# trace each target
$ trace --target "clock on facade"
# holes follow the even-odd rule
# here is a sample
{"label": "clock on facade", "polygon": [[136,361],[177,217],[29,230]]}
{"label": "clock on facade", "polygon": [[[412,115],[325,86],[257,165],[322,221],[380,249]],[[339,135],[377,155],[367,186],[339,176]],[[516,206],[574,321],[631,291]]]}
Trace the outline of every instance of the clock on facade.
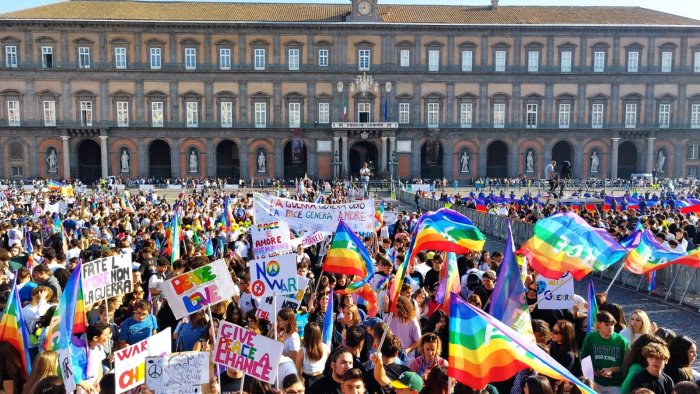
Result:
{"label": "clock on facade", "polygon": [[366,15],[370,14],[371,10],[371,5],[369,1],[363,1],[359,3],[357,8],[359,13],[362,15]]}

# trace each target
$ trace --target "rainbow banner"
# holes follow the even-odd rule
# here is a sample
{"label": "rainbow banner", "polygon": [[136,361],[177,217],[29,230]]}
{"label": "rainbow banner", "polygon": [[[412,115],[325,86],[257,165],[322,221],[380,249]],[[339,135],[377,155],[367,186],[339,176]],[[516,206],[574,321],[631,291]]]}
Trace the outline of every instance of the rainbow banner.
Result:
{"label": "rainbow banner", "polygon": [[83,294],[82,283],[81,264],[79,263],[71,274],[57,306],[48,328],[45,346],[45,350],[58,350],[67,348],[72,335],[78,336],[86,332],[87,326],[86,311]]}
{"label": "rainbow banner", "polygon": [[524,335],[526,335],[534,340],[534,334],[532,329],[531,318],[525,298],[526,288],[522,280],[521,269],[515,255],[515,248],[513,240],[510,220],[506,218],[507,230],[506,246],[504,252],[504,258],[500,266],[499,272],[490,300],[489,313],[495,318]]}
{"label": "rainbow banner", "polygon": [[685,265],[694,268],[700,268],[700,247],[674,260],[662,265],[658,265],[647,272],[652,272],[660,269],[672,264],[677,265]]}
{"label": "rainbow banner", "polygon": [[61,182],[56,180],[51,179],[47,181],[47,186],[49,190],[62,190],[60,189],[66,185]]}
{"label": "rainbow banner", "polygon": [[566,212],[556,214],[544,219],[537,221],[534,227],[534,236],[523,244],[516,253],[526,256],[531,267],[537,272],[550,279],[560,279],[568,270],[578,281],[592,271],[601,271],[625,257],[627,251],[605,230],[591,227],[583,218],[572,212]]}
{"label": "rainbow banner", "polygon": [[596,322],[596,317],[598,313],[598,307],[593,282],[590,278],[587,293],[588,310],[587,321],[587,334],[595,330]]}
{"label": "rainbow banner", "polygon": [[535,371],[556,380],[567,380],[574,384],[584,393],[595,394],[595,391],[581,382],[564,367],[543,351],[533,342],[490,315],[468,304],[454,293],[450,303],[448,376],[476,390],[481,389],[491,382],[500,381],[511,377],[522,369],[531,368]]}
{"label": "rainbow banner", "polygon": [[171,219],[169,236],[168,241],[168,249],[170,253],[171,264],[180,258],[180,245],[181,233],[179,213],[178,213],[177,208],[174,212],[173,218]]}
{"label": "rainbow banner", "polygon": [[641,241],[641,239],[644,228],[643,223],[642,225],[641,221],[636,223],[635,229],[632,233],[619,242],[621,246],[627,249],[633,249],[637,247]]}
{"label": "rainbow banner", "polygon": [[631,272],[635,274],[645,274],[653,270],[664,266],[676,259],[685,255],[683,253],[671,251],[667,249],[656,240],[654,235],[650,229],[644,229],[639,237],[639,242],[634,249],[630,251],[625,260],[625,267]]}
{"label": "rainbow banner", "polygon": [[460,254],[472,251],[482,251],[486,238],[482,232],[473,224],[469,218],[453,210],[445,208],[442,208],[437,211],[432,211],[427,213],[421,217],[415,226],[415,235],[411,249],[411,253],[406,260],[410,261],[418,252],[426,250],[437,250],[456,253]]}
{"label": "rainbow banner", "polygon": [[379,231],[384,221],[384,216],[385,208],[384,201],[382,200],[375,213],[375,231]]}
{"label": "rainbow banner", "polygon": [[363,243],[346,223],[341,219],[338,224],[336,231],[323,264],[322,271],[349,275],[363,278],[360,282],[354,283],[349,286],[352,289],[358,290],[370,281],[375,272],[373,261]]}
{"label": "rainbow banner", "polygon": [[453,293],[459,294],[460,290],[460,281],[457,263],[457,259],[455,253],[449,251],[447,254],[446,264],[444,264],[440,274],[440,284],[436,293],[435,300],[438,304],[442,304],[443,308],[447,314],[449,312],[450,300],[452,292]]}
{"label": "rainbow banner", "polygon": [[9,296],[7,303],[0,325],[0,340],[8,343],[17,350],[21,358],[24,369],[26,372],[25,378],[31,373],[31,365],[29,353],[29,335],[26,323],[23,317],[19,294],[17,289],[15,277],[15,282]]}
{"label": "rainbow banner", "polygon": [[334,296],[332,292],[329,295],[329,299],[327,305],[325,313],[324,321],[322,329],[322,343],[328,345],[330,348],[333,337],[333,321],[334,323],[333,314],[334,308],[333,304]]}
{"label": "rainbow banner", "polygon": [[676,202],[676,207],[680,207],[680,212],[684,214],[689,213],[696,213],[700,212],[700,200],[692,198],[687,198],[684,204],[679,204],[677,203],[681,201]]}

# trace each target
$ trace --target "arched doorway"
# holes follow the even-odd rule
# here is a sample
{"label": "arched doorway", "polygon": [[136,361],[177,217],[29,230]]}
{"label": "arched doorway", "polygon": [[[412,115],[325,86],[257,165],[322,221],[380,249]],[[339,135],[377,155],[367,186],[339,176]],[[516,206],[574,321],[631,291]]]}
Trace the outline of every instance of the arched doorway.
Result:
{"label": "arched doorway", "polygon": [[637,154],[638,154],[636,146],[631,141],[625,141],[619,145],[618,152],[618,165],[617,174],[618,178],[629,179],[632,173],[637,173]]}
{"label": "arched doorway", "polygon": [[361,141],[351,145],[349,152],[349,160],[350,172],[352,176],[359,176],[359,172],[365,162],[367,163],[372,173],[372,178],[377,178],[379,175],[380,167],[378,159],[378,149],[374,143],[367,141]]}
{"label": "arched doorway", "polygon": [[[561,168],[563,162],[568,160],[571,165],[573,170],[573,149],[570,143],[566,141],[560,141],[553,146],[552,151],[552,160],[555,160],[557,163],[557,169]],[[579,172],[578,176],[582,175]],[[576,176],[575,172],[573,176]]]}
{"label": "arched doorway", "polygon": [[171,166],[171,150],[169,144],[162,140],[154,140],[149,147],[149,176],[153,178],[168,178],[172,177]]}
{"label": "arched doorway", "polygon": [[435,139],[430,139],[423,144],[421,148],[421,179],[440,179],[444,177],[443,162],[444,151],[439,141]]}
{"label": "arched doorway", "polygon": [[85,184],[90,184],[96,180],[101,178],[101,149],[99,144],[92,140],[83,140],[78,147],[78,164],[79,162],[78,173],[79,177]]}
{"label": "arched doorway", "polygon": [[[307,172],[307,150],[305,145],[301,139],[288,141],[284,148],[284,175],[285,179],[289,179],[302,178]],[[299,145],[294,145],[296,143]]]}
{"label": "arched doorway", "polygon": [[232,180],[238,180],[240,177],[240,164],[239,149],[236,143],[230,140],[224,140],[217,145],[216,152],[216,176],[219,178],[232,178]]}
{"label": "arched doorway", "polygon": [[499,140],[491,143],[487,149],[487,161],[486,176],[496,178],[504,178],[508,177],[508,146],[503,142]]}

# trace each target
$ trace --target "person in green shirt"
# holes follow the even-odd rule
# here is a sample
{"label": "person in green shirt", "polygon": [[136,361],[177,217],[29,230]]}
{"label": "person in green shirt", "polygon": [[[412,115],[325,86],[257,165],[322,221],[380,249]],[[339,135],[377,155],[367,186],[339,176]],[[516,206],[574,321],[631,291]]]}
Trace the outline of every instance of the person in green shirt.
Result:
{"label": "person in green shirt", "polygon": [[625,377],[621,387],[621,394],[629,394],[631,391],[631,386],[632,378],[646,367],[647,363],[646,358],[642,353],[642,349],[649,343],[657,343],[661,345],[665,345],[665,342],[660,338],[652,334],[643,334],[637,338],[631,346],[625,357],[623,370]]}
{"label": "person in green shirt", "polygon": [[595,373],[595,378],[594,380],[598,387],[599,394],[620,394],[621,386],[624,380],[624,376],[622,368],[625,355],[630,348],[630,344],[625,338],[614,332],[614,328],[616,321],[614,317],[608,312],[603,311],[596,315],[596,327],[597,331],[592,332],[585,337],[580,356],[582,360],[590,355]]}

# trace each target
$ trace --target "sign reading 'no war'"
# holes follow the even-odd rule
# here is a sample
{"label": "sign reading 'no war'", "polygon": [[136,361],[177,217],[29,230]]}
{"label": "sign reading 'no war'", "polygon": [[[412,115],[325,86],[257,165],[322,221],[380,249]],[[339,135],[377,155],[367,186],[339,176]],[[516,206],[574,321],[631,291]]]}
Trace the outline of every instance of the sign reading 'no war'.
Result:
{"label": "sign reading 'no war'", "polygon": [[251,291],[256,297],[295,293],[299,290],[296,266],[296,254],[287,254],[284,255],[250,261],[249,265],[251,280]]}

